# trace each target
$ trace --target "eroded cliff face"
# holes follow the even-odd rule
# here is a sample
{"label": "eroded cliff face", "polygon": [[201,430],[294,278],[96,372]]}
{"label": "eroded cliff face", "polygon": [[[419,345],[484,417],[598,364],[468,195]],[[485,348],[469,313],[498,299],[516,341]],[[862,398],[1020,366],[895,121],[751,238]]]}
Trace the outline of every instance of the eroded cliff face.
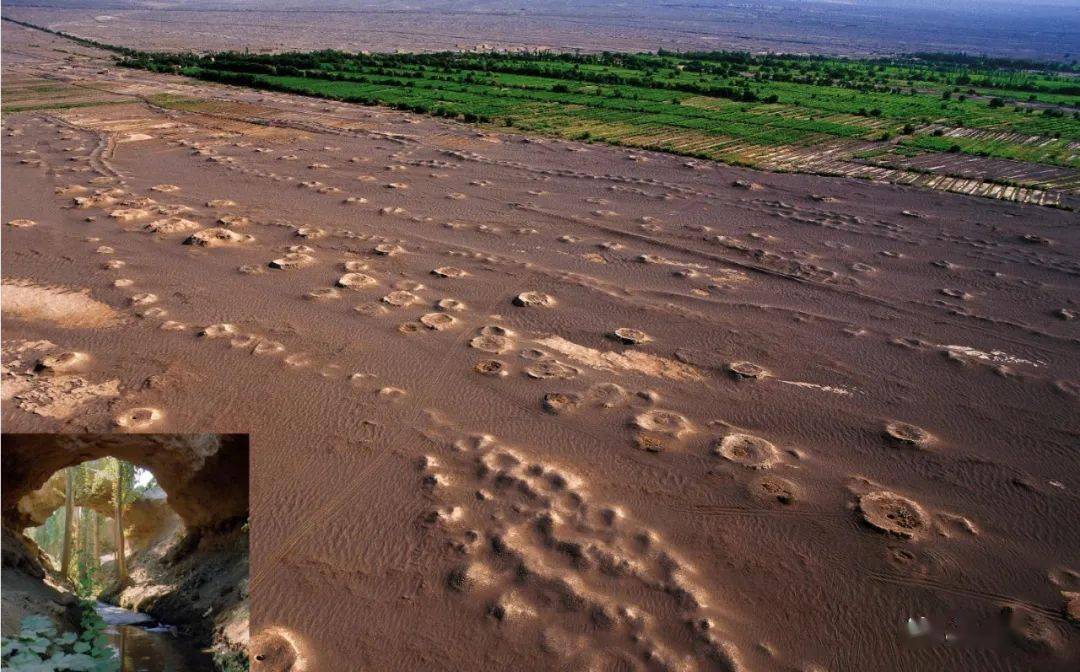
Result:
{"label": "eroded cliff face", "polygon": [[55,581],[50,573],[49,561],[35,543],[23,535],[4,526],[2,530],[2,564],[0,570],[3,590],[0,594],[0,630],[5,636],[19,632],[22,620],[28,616],[37,615],[49,617],[60,630],[73,630],[79,623],[79,614],[77,608],[78,601],[69,589]]}

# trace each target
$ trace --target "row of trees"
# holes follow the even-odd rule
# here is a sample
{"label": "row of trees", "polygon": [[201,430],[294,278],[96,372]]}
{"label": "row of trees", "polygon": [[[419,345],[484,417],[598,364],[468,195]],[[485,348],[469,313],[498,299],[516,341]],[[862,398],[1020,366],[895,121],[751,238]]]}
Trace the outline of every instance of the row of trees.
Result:
{"label": "row of trees", "polygon": [[[230,52],[212,54],[170,53],[130,53],[118,61],[123,66],[166,72],[195,68],[256,75],[271,75],[365,82],[370,78],[391,78],[390,85],[407,86],[410,79],[438,78],[439,73],[465,73],[467,82],[476,75],[504,74],[566,80],[581,83],[661,89],[749,102],[774,102],[775,94],[762,94],[752,88],[774,82],[845,88],[865,92],[901,94],[906,75],[909,96],[917,92],[916,84],[972,85],[1065,95],[1080,89],[1067,81],[1043,81],[1064,76],[1003,69],[975,71],[951,63],[913,59],[862,61],[833,58],[762,55],[728,52],[681,54],[576,54],[533,52],[370,54],[326,50],[302,53],[254,54]],[[685,77],[686,73],[698,73],[696,78]]]}
{"label": "row of trees", "polygon": [[63,479],[65,492],[64,506],[58,509],[40,526],[33,530],[32,535],[41,548],[59,561],[61,575],[71,580],[83,597],[95,593],[101,582],[101,559],[110,544],[115,552],[117,575],[122,584],[127,581],[126,547],[124,531],[124,516],[126,507],[138,497],[135,479],[135,467],[130,463],[113,458],[104,458],[67,468]]}

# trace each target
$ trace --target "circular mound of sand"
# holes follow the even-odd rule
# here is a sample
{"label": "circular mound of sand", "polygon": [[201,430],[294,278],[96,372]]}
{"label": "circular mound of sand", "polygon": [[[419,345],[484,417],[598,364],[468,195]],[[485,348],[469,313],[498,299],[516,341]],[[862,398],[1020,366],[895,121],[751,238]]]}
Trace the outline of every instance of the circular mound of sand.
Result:
{"label": "circular mound of sand", "polygon": [[241,234],[226,228],[208,228],[194,233],[185,240],[183,244],[192,245],[196,245],[206,247],[217,247],[234,245],[252,242],[254,237],[247,234]]}
{"label": "circular mound of sand", "polygon": [[466,306],[465,303],[459,300],[451,298],[444,298],[436,302],[435,306],[440,310],[456,312],[464,310]]}
{"label": "circular mound of sand", "polygon": [[929,517],[922,507],[915,502],[898,494],[886,491],[876,491],[861,496],[857,502],[864,521],[871,526],[880,531],[907,538],[911,538],[930,529]]}
{"label": "circular mound of sand", "polygon": [[220,216],[217,220],[218,223],[228,228],[236,228],[250,225],[252,220],[248,217],[242,215],[228,214]]}
{"label": "circular mound of sand", "polygon": [[1075,624],[1080,624],[1080,592],[1072,592],[1066,591],[1061,594],[1066,600],[1065,610],[1066,616]]}
{"label": "circular mound of sand", "polygon": [[652,342],[653,338],[643,331],[636,329],[623,327],[615,330],[612,334],[613,338],[625,344],[632,345],[637,345]]}
{"label": "circular mound of sand", "polygon": [[694,429],[689,420],[684,416],[674,411],[659,409],[653,409],[635,416],[633,425],[642,430],[662,434],[678,438],[686,434],[692,433]]}
{"label": "circular mound of sand", "polygon": [[586,395],[589,401],[604,408],[614,408],[626,402],[628,397],[626,390],[621,386],[615,383],[606,382],[597,384],[588,389]]}
{"label": "circular mound of sand", "polygon": [[288,270],[301,268],[315,264],[315,259],[312,255],[301,252],[290,252],[280,258],[272,260],[268,265],[272,268],[282,270]]}
{"label": "circular mound of sand", "polygon": [[234,325],[226,323],[220,323],[207,326],[198,333],[199,336],[209,338],[215,338],[232,337],[237,333],[237,329]]}
{"label": "circular mound of sand", "polygon": [[251,637],[249,648],[252,672],[310,672],[310,668],[297,639],[282,628],[268,628]]}
{"label": "circular mound of sand", "polygon": [[284,345],[280,342],[263,339],[257,343],[253,349],[253,353],[259,355],[265,355],[276,354],[284,351],[285,349]]}
{"label": "circular mound of sand", "polygon": [[177,216],[155,220],[144,227],[148,231],[164,235],[189,232],[200,228],[200,224],[193,220]]}
{"label": "circular mound of sand", "polygon": [[779,461],[779,456],[775,447],[772,443],[762,438],[748,434],[734,433],[722,438],[713,449],[714,454],[742,466],[753,469],[765,469],[769,468]]}
{"label": "circular mound of sand", "polygon": [[367,287],[373,286],[377,284],[377,280],[373,277],[364,273],[356,272],[352,272],[342,275],[336,282],[337,286],[350,289],[357,290]]}
{"label": "circular mound of sand", "polygon": [[406,251],[402,246],[393,244],[380,244],[373,248],[373,253],[383,256],[394,256],[405,252]]}
{"label": "circular mound of sand", "polygon": [[148,407],[142,407],[125,411],[114,418],[114,424],[124,429],[129,429],[136,430],[145,428],[153,424],[162,418],[163,414],[159,409]]}
{"label": "circular mound of sand", "polygon": [[886,424],[884,431],[887,438],[895,442],[916,447],[924,447],[930,444],[933,440],[933,436],[926,430],[917,426],[902,422],[894,421]]}
{"label": "circular mound of sand", "polygon": [[324,229],[316,227],[301,227],[295,230],[295,235],[307,239],[318,239],[326,236],[326,232]]}
{"label": "circular mound of sand", "polygon": [[474,562],[454,569],[447,577],[447,584],[453,590],[461,592],[468,592],[493,583],[493,577],[490,568],[480,563]]}
{"label": "circular mound of sand", "polygon": [[572,411],[579,407],[582,402],[581,396],[573,393],[551,392],[544,395],[543,400],[543,408],[547,411],[554,414],[560,414]]}
{"label": "circular mound of sand", "polygon": [[508,372],[506,364],[499,360],[492,359],[490,360],[482,360],[475,365],[474,370],[478,373],[489,376],[506,376]]}
{"label": "circular mound of sand", "polygon": [[513,299],[513,303],[518,306],[525,307],[550,307],[554,306],[556,302],[554,298],[548,294],[536,291],[527,291],[519,294]]}
{"label": "circular mound of sand", "polygon": [[753,479],[748,485],[748,489],[753,496],[768,501],[775,501],[785,505],[792,505],[798,500],[799,491],[796,485],[790,481],[771,474],[766,474]]}
{"label": "circular mound of sand", "polygon": [[737,361],[731,363],[728,368],[729,372],[737,378],[746,379],[759,379],[768,376],[768,371],[763,367],[754,363],[746,361]]}
{"label": "circular mound of sand", "polygon": [[571,379],[577,376],[579,372],[576,368],[563,363],[553,358],[547,358],[539,360],[525,369],[525,373],[531,378],[536,379]]}
{"label": "circular mound of sand", "polygon": [[420,323],[429,329],[436,330],[444,330],[449,329],[457,324],[457,319],[446,313],[433,312],[425,314],[418,319]]}
{"label": "circular mound of sand", "polygon": [[397,307],[405,307],[411,305],[419,300],[417,296],[409,291],[400,290],[392,292],[381,298],[383,302],[389,305]]}
{"label": "circular mound of sand", "polygon": [[163,308],[157,306],[153,306],[144,310],[136,311],[135,315],[140,318],[148,319],[161,318],[167,315],[168,311]]}
{"label": "circular mound of sand", "polygon": [[132,296],[129,300],[130,304],[134,306],[150,305],[158,301],[157,295],[150,293],[140,293]]}
{"label": "circular mound of sand", "polygon": [[483,334],[470,339],[469,346],[480,351],[495,354],[500,354],[507,351],[511,347],[509,341],[506,337],[497,335],[483,335]]}

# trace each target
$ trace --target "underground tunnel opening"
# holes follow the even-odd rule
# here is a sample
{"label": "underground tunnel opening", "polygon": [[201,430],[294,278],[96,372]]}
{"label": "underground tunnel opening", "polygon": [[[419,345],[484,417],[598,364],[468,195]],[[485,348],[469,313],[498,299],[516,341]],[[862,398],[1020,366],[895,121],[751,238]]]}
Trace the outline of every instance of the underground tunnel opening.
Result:
{"label": "underground tunnel opening", "polygon": [[[50,655],[108,655],[110,647],[118,670],[245,670],[248,633],[248,443],[246,435],[28,435],[3,435],[3,602],[4,668],[19,669],[10,659],[19,654],[27,662]],[[18,647],[20,635],[48,644],[44,653]]]}

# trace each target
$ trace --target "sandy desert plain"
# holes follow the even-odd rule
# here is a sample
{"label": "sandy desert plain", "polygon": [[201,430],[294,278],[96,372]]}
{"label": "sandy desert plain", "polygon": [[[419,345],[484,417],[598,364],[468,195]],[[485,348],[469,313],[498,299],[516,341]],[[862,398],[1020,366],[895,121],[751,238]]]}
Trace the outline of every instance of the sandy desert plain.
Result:
{"label": "sandy desert plain", "polygon": [[[754,171],[676,156],[484,129],[397,111],[211,84],[170,75],[114,68],[108,53],[4,22],[3,81],[29,108],[3,117],[3,419],[5,431],[250,432],[252,670],[1074,670],[1080,657],[1080,412],[1080,228],[1072,211],[870,181]],[[68,352],[57,369],[34,372],[38,358]],[[200,102],[186,109],[162,104],[163,96]]]}
{"label": "sandy desert plain", "polygon": [[829,0],[709,0],[685,2],[655,2],[651,0],[550,0],[526,3],[503,0],[189,0],[181,3],[158,0],[10,0],[4,3],[5,16],[85,37],[147,50],[223,50],[243,47],[255,52],[331,49],[380,52],[488,49],[546,49],[604,51],[741,49],[751,51],[861,55],[930,52],[990,53],[1018,58],[1055,59],[1080,52],[1080,37],[1070,0],[1032,0],[1020,10],[1008,0],[862,0],[854,3]]}

